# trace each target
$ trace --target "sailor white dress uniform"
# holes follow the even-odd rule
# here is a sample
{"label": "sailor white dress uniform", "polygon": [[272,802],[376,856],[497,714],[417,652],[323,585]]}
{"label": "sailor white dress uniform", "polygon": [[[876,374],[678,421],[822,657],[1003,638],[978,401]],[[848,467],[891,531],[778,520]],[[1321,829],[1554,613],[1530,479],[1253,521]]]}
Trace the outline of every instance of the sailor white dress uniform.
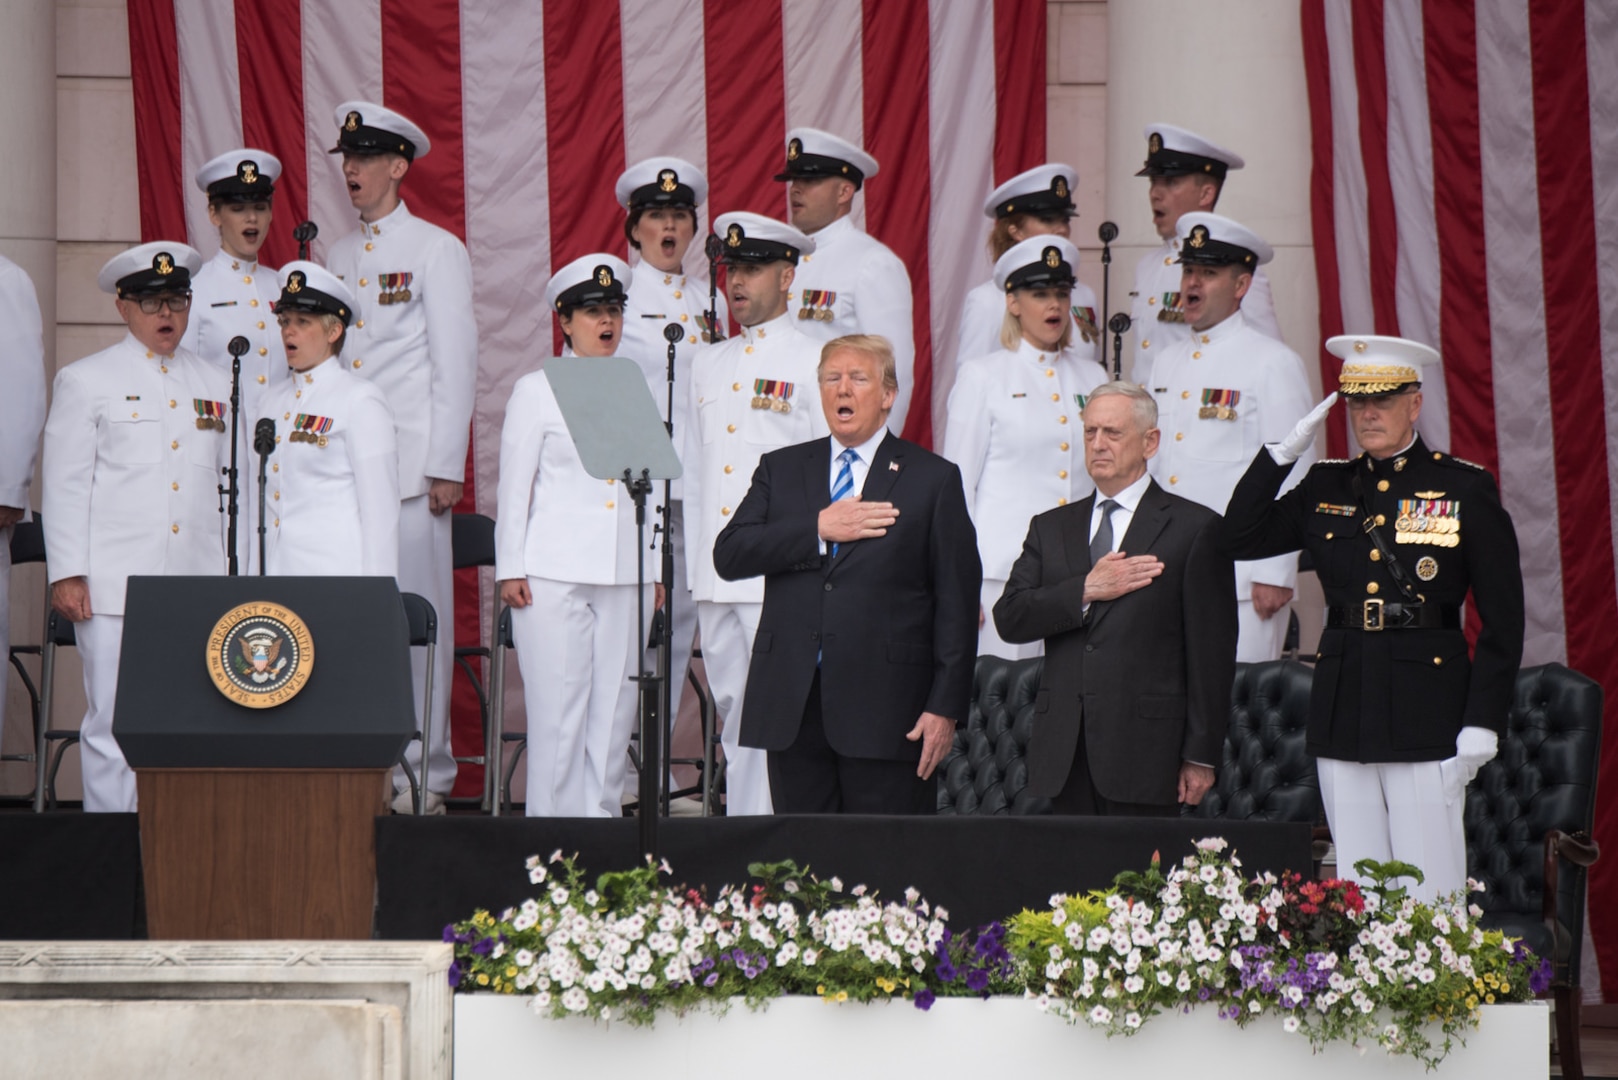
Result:
{"label": "sailor white dress uniform", "polygon": [[[544,371],[519,378],[508,401],[501,442],[496,541],[496,580],[526,579],[534,602],[511,611],[513,637],[522,671],[528,724],[526,813],[530,816],[619,817],[627,770],[627,750],[636,715],[636,686],[630,679],[638,668],[637,560],[645,557],[638,544],[632,499],[615,480],[594,478],[585,471]],[[656,567],[646,567],[648,583],[654,579]]]}
{"label": "sailor white dress uniform", "polygon": [[[477,328],[474,318],[470,261],[465,246],[449,232],[412,215],[403,201],[391,214],[339,239],[332,247],[328,266],[355,294],[355,315],[341,359],[352,372],[371,381],[383,391],[397,431],[398,487],[402,502],[399,523],[399,587],[426,597],[443,620],[453,619],[452,514],[431,515],[427,497],[431,477],[458,481],[464,476],[477,371]],[[435,793],[448,794],[457,771],[450,750],[450,723],[433,724],[429,779]],[[448,717],[454,650],[437,650],[432,709],[434,717]],[[419,686],[425,675],[423,657],[412,659],[413,676]],[[414,743],[405,750],[413,768],[419,767],[419,745]]]}
{"label": "sailor white dress uniform", "polygon": [[727,764],[727,813],[731,815],[771,813],[766,753],[740,745],[741,712],[752,648],[762,610],[764,579],[725,581],[715,571],[712,554],[717,536],[747,491],[763,453],[830,434],[820,402],[817,377],[821,342],[800,332],[795,312],[790,307],[786,314],[742,331],[736,336],[698,352],[692,367],[691,394],[697,443],[686,461],[686,548],[692,554],[688,569],[700,625],[706,674],[719,714],[726,718],[722,738]]}
{"label": "sailor white dress uniform", "polygon": [[169,357],[153,354],[130,334],[116,345],[64,367],[55,379],[51,410],[45,426],[42,507],[51,582],[82,576],[88,579],[92,617],[75,624],[88,708],[80,730],[85,810],[92,812],[127,812],[136,809],[135,778],[113,737],[111,727],[121,645],[126,584],[129,575],[222,574],[226,572],[225,527],[218,490],[228,458],[228,376],[181,347]]}
{"label": "sailor white dress uniform", "polygon": [[880,335],[888,340],[893,349],[899,387],[887,425],[896,435],[902,433],[914,389],[914,360],[913,299],[909,275],[902,261],[884,244],[854,226],[852,219],[845,215],[811,235],[815,243],[814,253],[802,255],[797,268],[790,311],[799,331],[821,342],[854,333]]}
{"label": "sailor white dress uniform", "polygon": [[[964,302],[958,331],[956,360],[957,372],[969,361],[1002,350],[1001,332],[1006,312],[1005,292],[991,278],[970,290]],[[1093,289],[1076,280],[1071,287],[1074,326],[1071,346],[1065,351],[1076,358],[1103,363],[1106,358],[1103,336],[1099,329],[1099,308]]]}
{"label": "sailor white dress uniform", "polygon": [[[21,267],[0,256],[0,383],[6,391],[0,395],[0,506],[22,509],[28,519],[29,493],[39,452],[39,441],[46,414],[42,319],[32,279]],[[9,596],[12,526],[0,527],[0,661],[9,656]],[[0,733],[5,732],[6,694],[0,691]]]}
{"label": "sailor white dress uniform", "polygon": [[[278,433],[266,480],[266,569],[272,575],[397,576],[399,551],[398,534],[399,510],[396,435],[385,397],[377,386],[344,369],[339,354],[304,372],[286,369],[267,394],[261,416],[274,420]],[[256,499],[251,562],[257,567]]]}
{"label": "sailor white dress uniform", "polygon": [[[1164,355],[1157,364],[1150,390],[1159,407],[1160,450],[1149,462],[1150,471],[1163,489],[1224,513],[1234,489],[1261,446],[1286,438],[1299,416],[1306,415],[1314,405],[1307,374],[1299,356],[1277,340],[1257,330],[1245,316],[1246,300],[1239,311]],[[1254,581],[1296,590],[1297,555],[1289,554],[1266,559],[1235,562],[1239,624],[1238,661],[1251,662],[1279,658],[1288,622],[1286,609],[1260,620],[1251,604]],[[1287,490],[1305,475],[1316,457],[1312,448],[1306,451],[1286,484]]]}
{"label": "sailor white dress uniform", "polygon": [[228,384],[232,365],[228,345],[235,336],[246,337],[250,347],[241,360],[241,416],[260,416],[262,401],[272,383],[286,370],[286,359],[272,308],[279,293],[276,270],[262,263],[237,260],[221,249],[191,280],[193,296],[190,317],[182,345],[205,361],[223,370]]}
{"label": "sailor white dress uniform", "polygon": [[[1125,354],[1132,365],[1130,379],[1150,390],[1155,386],[1153,372],[1156,359],[1190,342],[1192,335],[1191,327],[1184,322],[1179,300],[1182,273],[1179,237],[1173,237],[1143,256],[1136,265],[1134,290],[1131,295],[1133,357],[1127,348]],[[1252,282],[1242,302],[1242,309],[1250,328],[1279,343],[1281,335],[1274,308],[1270,282],[1264,268],[1259,266],[1253,273]]]}
{"label": "sailor white dress uniform", "polygon": [[[1093,488],[1085,467],[1082,411],[1091,391],[1108,379],[1100,365],[1071,349],[1059,353],[1043,352],[1024,340],[1015,351],[1004,350],[969,361],[959,370],[949,400],[943,455],[960,466],[967,504],[975,525],[983,569],[982,606],[987,615],[999,599],[1035,515],[1087,496]],[[990,616],[981,626],[978,653],[1016,659],[1043,654],[1042,644],[1014,645],[1001,640]]]}

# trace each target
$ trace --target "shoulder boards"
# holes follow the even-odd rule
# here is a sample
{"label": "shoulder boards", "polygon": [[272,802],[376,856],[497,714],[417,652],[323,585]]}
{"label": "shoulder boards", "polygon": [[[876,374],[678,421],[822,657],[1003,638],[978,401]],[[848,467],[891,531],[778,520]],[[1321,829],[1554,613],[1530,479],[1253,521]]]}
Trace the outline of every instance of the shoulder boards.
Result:
{"label": "shoulder boards", "polygon": [[1434,460],[1441,464],[1451,464],[1467,468],[1479,472],[1487,473],[1489,470],[1483,466],[1472,461],[1455,456],[1435,452]]}

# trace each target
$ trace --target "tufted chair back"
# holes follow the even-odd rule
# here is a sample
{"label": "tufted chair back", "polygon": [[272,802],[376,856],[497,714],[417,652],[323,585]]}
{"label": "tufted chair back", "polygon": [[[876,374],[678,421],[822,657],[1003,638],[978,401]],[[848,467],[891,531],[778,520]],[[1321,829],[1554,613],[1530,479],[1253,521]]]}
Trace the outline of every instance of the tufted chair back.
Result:
{"label": "tufted chair back", "polygon": [[[1604,696],[1598,683],[1557,663],[1523,669],[1517,679],[1514,700],[1496,758],[1482,767],[1469,789],[1464,813],[1469,875],[1486,886],[1474,899],[1484,910],[1484,923],[1522,938],[1538,955],[1552,958],[1556,984],[1578,986],[1588,863],[1566,848],[1587,845],[1593,818]],[[1554,904],[1545,905],[1548,873],[1554,883]]]}
{"label": "tufted chair back", "polygon": [[954,746],[941,767],[938,812],[942,814],[1040,814],[1049,812],[1049,800],[1026,794],[1027,777],[1026,750],[1031,734],[1034,704],[1043,663],[1041,658],[1012,661],[993,656],[980,656],[976,662],[973,694],[967,724],[957,726]]}
{"label": "tufted chair back", "polygon": [[1272,661],[1237,665],[1223,758],[1214,785],[1193,813],[1197,817],[1317,823],[1323,813],[1314,758],[1306,749],[1312,669],[1294,661]]}

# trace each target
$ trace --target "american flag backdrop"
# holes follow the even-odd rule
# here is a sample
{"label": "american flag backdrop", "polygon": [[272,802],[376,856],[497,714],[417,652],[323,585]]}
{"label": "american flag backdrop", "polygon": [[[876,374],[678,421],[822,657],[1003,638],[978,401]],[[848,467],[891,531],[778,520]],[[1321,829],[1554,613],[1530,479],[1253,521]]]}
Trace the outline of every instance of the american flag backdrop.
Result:
{"label": "american flag backdrop", "polygon": [[[819,126],[865,146],[882,166],[855,201],[856,220],[895,251],[909,268],[915,297],[916,389],[906,434],[926,444],[951,374],[931,358],[952,358],[961,300],[989,271],[981,206],[995,185],[1045,159],[1046,6],[1043,0],[467,0],[128,0],[143,239],[185,238],[209,256],[218,244],[192,176],[202,162],[242,144],[267,149],[284,162],[265,262],[278,266],[296,256],[291,227],[307,216],[321,227],[314,253],[358,224],[333,155],[336,104],[354,98],[378,101],[418,121],[433,142],[430,154],[413,165],[402,192],[412,211],[465,239],[473,264],[480,343],[478,396],[463,509],[493,514],[501,420],[512,383],[560,346],[541,295],[552,268],[595,250],[628,254],[612,185],[627,163],[664,153],[702,165],[712,185],[700,222],[734,209],[786,217],[785,185],[775,182],[788,127]],[[487,627],[490,583],[464,570],[457,583],[455,642],[474,645]],[[476,698],[458,674],[453,724],[457,754],[478,751]],[[462,767],[457,794],[480,791],[476,769]],[[707,282],[701,242],[694,244],[688,269]]]}
{"label": "american flag backdrop", "polygon": [[[1559,661],[1597,680],[1605,689],[1609,719],[1618,707],[1618,650],[1614,649],[1618,455],[1618,229],[1618,4],[1603,0],[1301,0],[1313,148],[1312,212],[1323,338],[1346,331],[1397,334],[1430,343],[1443,355],[1442,386],[1430,379],[1422,426],[1430,441],[1495,472],[1520,539],[1527,608],[1525,665]],[[1603,987],[1618,987],[1618,742],[1608,734],[1602,753],[1595,836],[1607,853],[1591,870],[1589,910]],[[1328,434],[1332,456],[1344,456],[1349,435],[1339,414]],[[1336,364],[1322,353],[1323,382],[1335,386]]]}

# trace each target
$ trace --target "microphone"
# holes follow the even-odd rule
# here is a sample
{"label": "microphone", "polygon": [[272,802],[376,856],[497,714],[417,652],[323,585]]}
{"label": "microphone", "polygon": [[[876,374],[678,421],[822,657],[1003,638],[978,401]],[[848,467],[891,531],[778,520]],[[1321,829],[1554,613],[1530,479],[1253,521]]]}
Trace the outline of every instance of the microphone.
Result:
{"label": "microphone", "polygon": [[293,237],[299,246],[299,259],[306,262],[309,257],[309,245],[318,236],[318,226],[312,221],[306,220],[295,226],[293,232]]}
{"label": "microphone", "polygon": [[705,242],[705,253],[710,261],[716,262],[723,253],[724,243],[718,236],[710,233]]}
{"label": "microphone", "polygon": [[1132,319],[1127,313],[1120,311],[1112,316],[1107,324],[1109,331],[1116,335],[1121,335],[1128,332],[1132,324]]}
{"label": "microphone", "polygon": [[679,343],[684,336],[684,329],[677,323],[670,323],[665,326],[663,333],[665,340],[672,345]]}
{"label": "microphone", "polygon": [[232,338],[228,344],[227,348],[230,355],[235,358],[239,358],[250,350],[250,341],[244,336],[239,335]]}
{"label": "microphone", "polygon": [[272,454],[276,444],[276,425],[272,418],[261,418],[256,425],[254,443],[254,451],[261,456]]}
{"label": "microphone", "polygon": [[1098,233],[1098,237],[1104,244],[1109,243],[1116,239],[1118,235],[1118,228],[1116,224],[1110,221],[1105,221],[1099,226]]}

